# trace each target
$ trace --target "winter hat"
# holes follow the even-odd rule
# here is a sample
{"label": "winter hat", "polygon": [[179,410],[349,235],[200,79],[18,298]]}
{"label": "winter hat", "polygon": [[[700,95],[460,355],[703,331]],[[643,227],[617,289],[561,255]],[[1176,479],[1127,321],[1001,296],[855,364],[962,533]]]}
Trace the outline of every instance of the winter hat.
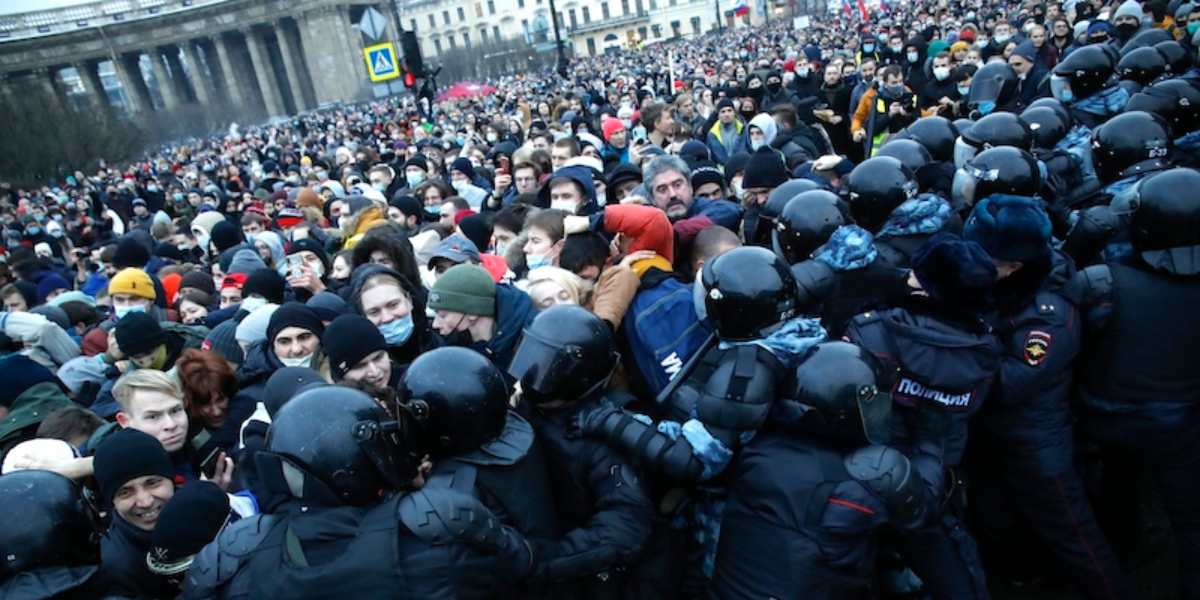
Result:
{"label": "winter hat", "polygon": [[379,350],[386,350],[387,342],[377,327],[364,317],[356,314],[348,314],[337,317],[329,324],[322,337],[322,346],[329,358],[331,370],[335,380],[341,380],[346,372],[371,354]]}
{"label": "winter hat", "polygon": [[613,169],[607,178],[605,192],[607,204],[617,204],[615,195],[617,187],[624,183],[631,181],[642,182],[643,178],[641,170],[637,166],[627,163],[621,163]]}
{"label": "winter hat", "polygon": [[282,304],[284,300],[284,293],[286,282],[283,277],[273,269],[263,268],[248,274],[245,283],[242,287],[242,297],[246,298],[256,294],[265,298],[269,303]]}
{"label": "winter hat", "polygon": [[410,195],[397,193],[389,202],[389,206],[397,209],[407,217],[415,216],[418,217],[418,223],[422,213],[422,203],[414,197]]}
{"label": "winter hat", "polygon": [[603,138],[607,142],[611,140],[612,136],[618,132],[625,130],[625,125],[621,120],[613,118],[606,118],[603,122],[601,128]]}
{"label": "winter hat", "polygon": [[469,159],[460,156],[453,161],[451,165],[450,171],[459,171],[465,175],[469,181],[474,181],[476,178],[476,173],[474,168]]}
{"label": "winter hat", "polygon": [[407,160],[404,165],[405,169],[410,166],[416,167],[424,171],[428,171],[429,167],[428,162],[424,156],[420,154],[417,154]]}
{"label": "winter hat", "polygon": [[130,295],[150,300],[155,300],[157,296],[153,282],[143,270],[135,268],[125,268],[116,274],[109,282],[108,291],[109,295],[122,294]]}
{"label": "winter hat", "polygon": [[33,438],[20,443],[14,446],[5,454],[2,467],[0,467],[0,474],[7,474],[28,468],[28,462],[36,462],[41,464],[52,463],[76,458],[76,452],[70,444],[63,440],[51,438]]}
{"label": "winter hat", "polygon": [[0,388],[0,407],[11,408],[16,399],[31,387],[40,383],[58,381],[53,372],[23,354],[10,354],[0,359],[0,381],[5,382]]}
{"label": "winter hat", "polygon": [[304,304],[314,311],[323,322],[328,321],[332,321],[341,315],[350,314],[351,310],[349,306],[342,297],[332,292],[326,291],[323,291],[313,295],[313,296]]}
{"label": "winter hat", "polygon": [[430,258],[428,266],[432,269],[433,260],[437,258],[443,258],[459,264],[470,261],[476,264],[480,262],[480,254],[477,247],[472,241],[461,235],[454,234],[441,241]]}
{"label": "winter hat", "polygon": [[746,166],[742,184],[742,189],[761,188],[772,189],[782,184],[788,180],[788,172],[782,156],[779,152],[764,145],[752,154]]}
{"label": "winter hat", "polygon": [[122,353],[132,357],[146,354],[165,344],[167,340],[166,334],[155,318],[146,313],[133,312],[126,315],[117,322],[115,329],[116,342]]}
{"label": "winter hat", "polygon": [[221,290],[232,288],[235,288],[240,290],[244,287],[246,280],[246,275],[243,273],[234,273],[225,276],[222,280],[220,287]]}
{"label": "winter hat", "polygon": [[201,291],[211,296],[215,294],[216,290],[211,275],[200,271],[190,271],[182,276],[180,283],[180,289],[187,288],[193,288]]}
{"label": "winter hat", "polygon": [[243,241],[242,230],[227,219],[215,224],[210,232],[210,238],[218,253],[237,245]]}
{"label": "winter hat", "polygon": [[1050,250],[1051,224],[1045,211],[1036,199],[1018,196],[993,195],[976,204],[964,225],[963,234],[964,239],[976,242],[993,258],[1006,261],[1026,261],[1045,256]]}
{"label": "winter hat", "polygon": [[988,297],[997,277],[997,270],[991,258],[979,244],[973,241],[967,241],[954,234],[942,232],[929,239],[914,255],[912,261],[913,272],[923,288],[930,297],[948,306],[962,309],[972,312],[979,312],[986,308]]}
{"label": "winter hat", "polygon": [[32,283],[23,280],[19,280],[13,283],[16,288],[24,300],[28,308],[35,307],[38,303],[38,293],[37,286]]}
{"label": "winter hat", "polygon": [[211,212],[201,213],[191,220],[191,226],[193,229],[198,228],[202,230],[207,234],[211,235],[211,231],[216,224],[226,219],[218,212],[213,211]]}
{"label": "winter hat", "polygon": [[693,191],[703,185],[710,183],[715,183],[724,188],[726,184],[724,176],[716,165],[710,161],[705,161],[699,163],[693,167],[691,178],[691,183]]}
{"label": "winter hat", "polygon": [[190,567],[196,554],[217,537],[229,519],[231,511],[229,497],[216,485],[207,481],[192,481],[178,489],[162,511],[151,535],[151,547],[146,558],[146,565],[152,573],[165,576],[181,575]]}
{"label": "winter hat", "polygon": [[269,303],[252,311],[237,324],[235,334],[236,341],[247,346],[266,339],[267,335],[267,329],[274,312],[278,309],[279,305]]}
{"label": "winter hat", "polygon": [[492,236],[493,230],[487,217],[483,215],[471,215],[461,220],[457,225],[463,236],[473,244],[477,251],[487,248]]}
{"label": "winter hat", "polygon": [[428,296],[428,307],[434,310],[443,310],[470,315],[491,316],[495,315],[495,306],[496,284],[486,270],[476,265],[462,264],[448,269],[435,283]]}
{"label": "winter hat", "polygon": [[321,243],[312,238],[306,238],[292,242],[287,249],[289,255],[295,254],[302,251],[308,251],[313,253],[319,257],[328,273],[329,267],[329,258]]}
{"label": "winter hat", "polygon": [[296,197],[296,207],[301,209],[306,208],[315,208],[319,210],[323,208],[324,204],[323,197],[310,187],[304,187],[299,190]]}
{"label": "winter hat", "polygon": [[232,319],[228,319],[210,330],[201,347],[204,351],[212,351],[219,354],[227,361],[239,365],[244,362],[244,355],[236,339],[236,331],[239,326],[238,322]]}
{"label": "winter hat", "polygon": [[267,268],[265,263],[255,250],[243,248],[234,253],[233,257],[229,264],[228,268],[223,271],[228,274],[250,274]]}
{"label": "winter hat", "polygon": [[733,102],[729,97],[723,97],[717,101],[716,106],[716,111],[718,114],[724,108],[728,108],[735,109]]}
{"label": "winter hat", "polygon": [[293,301],[282,304],[274,311],[269,320],[266,332],[267,340],[272,343],[278,334],[284,329],[291,327],[296,327],[311,332],[320,337],[324,331],[324,326],[318,315],[311,309],[301,303]]}
{"label": "winter hat", "polygon": [[99,484],[101,494],[107,505],[111,506],[113,497],[122,486],[135,478],[152,475],[156,475],[174,481],[174,469],[168,453],[157,439],[148,434],[134,428],[123,428],[104,438],[95,451],[93,465],[95,478]]}
{"label": "winter hat", "polygon": [[148,248],[137,239],[131,236],[125,236],[118,241],[112,261],[114,266],[119,269],[131,267],[136,268],[143,268],[150,259],[150,253]]}
{"label": "winter hat", "polygon": [[278,370],[269,377],[263,389],[262,396],[262,401],[269,415],[273,418],[284,404],[303,390],[310,387],[318,387],[328,384],[315,370],[305,367],[285,367]]}
{"label": "winter hat", "polygon": [[37,293],[38,305],[47,302],[47,296],[58,290],[70,290],[71,286],[66,279],[56,273],[49,273],[40,280],[37,285]]}
{"label": "winter hat", "polygon": [[1118,18],[1124,16],[1131,16],[1136,18],[1140,24],[1145,15],[1140,3],[1135,0],[1125,0],[1117,9],[1110,18],[1110,21],[1114,21]]}
{"label": "winter hat", "polygon": [[1025,40],[1018,45],[1013,51],[1013,55],[1018,56],[1030,62],[1034,62],[1036,59],[1037,51],[1031,40]]}
{"label": "winter hat", "polygon": [[1087,25],[1086,30],[1086,37],[1088,41],[1097,41],[1112,38],[1115,30],[1111,24],[1106,21],[1096,20]]}
{"label": "winter hat", "polygon": [[166,242],[157,244],[153,252],[153,256],[178,262],[182,262],[184,258],[183,252],[178,247],[173,244],[167,243]]}
{"label": "winter hat", "polygon": [[724,170],[727,186],[731,184],[733,179],[739,172],[744,173],[750,158],[750,154],[743,152],[739,152],[730,156],[726,162]]}
{"label": "winter hat", "polygon": [[697,140],[688,140],[681,148],[678,154],[693,170],[698,165],[710,160],[710,153],[708,148],[704,143]]}

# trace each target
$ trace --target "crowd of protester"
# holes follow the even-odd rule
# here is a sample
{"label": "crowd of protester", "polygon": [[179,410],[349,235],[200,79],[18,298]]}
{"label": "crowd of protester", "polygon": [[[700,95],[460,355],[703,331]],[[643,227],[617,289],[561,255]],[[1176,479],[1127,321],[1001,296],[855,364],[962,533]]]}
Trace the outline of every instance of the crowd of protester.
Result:
{"label": "crowd of protester", "polygon": [[[1191,353],[1200,334],[1200,3],[1158,0],[937,1],[847,5],[795,29],[784,20],[572,60],[567,79],[548,72],[501,77],[492,95],[442,100],[425,112],[409,96],[330,108],[156,149],[137,162],[78,171],[38,187],[0,187],[0,458],[0,501],[17,513],[0,534],[0,596],[7,598],[565,598],[983,598],[1035,582],[1089,598],[1200,597],[1200,384]],[[1148,582],[1141,567],[1168,547],[1175,575]]]}

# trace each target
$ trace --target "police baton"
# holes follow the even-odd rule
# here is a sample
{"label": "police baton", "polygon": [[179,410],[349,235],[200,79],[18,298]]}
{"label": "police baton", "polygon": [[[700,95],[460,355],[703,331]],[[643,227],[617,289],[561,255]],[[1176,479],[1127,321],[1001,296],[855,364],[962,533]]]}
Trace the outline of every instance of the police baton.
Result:
{"label": "police baton", "polygon": [[664,405],[675,391],[696,367],[704,355],[716,344],[718,339],[717,332],[713,331],[705,340],[688,361],[669,381],[656,397],[655,402],[659,406]]}

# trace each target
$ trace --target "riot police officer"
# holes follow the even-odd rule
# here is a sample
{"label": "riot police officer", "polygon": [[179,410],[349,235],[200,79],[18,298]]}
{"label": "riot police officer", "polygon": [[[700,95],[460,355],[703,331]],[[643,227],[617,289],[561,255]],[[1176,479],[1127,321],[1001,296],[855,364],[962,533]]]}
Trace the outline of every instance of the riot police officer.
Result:
{"label": "riot police officer", "polygon": [[1029,151],[1033,144],[1034,138],[1028,125],[1020,120],[1016,113],[1000,112],[981,118],[970,127],[962,130],[955,147],[955,167],[961,168],[978,154],[988,149],[1001,146],[1010,146]]}
{"label": "riot police officer", "polygon": [[416,431],[430,450],[435,465],[432,477],[444,475],[462,482],[469,481],[482,501],[503,521],[530,537],[553,538],[559,534],[543,453],[529,422],[518,413],[508,409],[508,389],[500,370],[485,357],[469,348],[444,347],[424,353],[411,364],[398,385],[399,399],[416,424]]}
{"label": "riot police officer", "polygon": [[1070,53],[1053,68],[1049,85],[1053,97],[1068,107],[1073,121],[1089,129],[1093,129],[1123,110],[1129,98],[1128,91],[1111,80],[1116,64],[1114,54],[1103,48],[1101,44],[1090,44],[1078,48]]}
{"label": "riot police officer", "polygon": [[[875,359],[853,344],[827,341],[814,347],[796,370],[792,384],[772,410],[779,415],[743,449],[735,466],[730,469],[730,498],[726,507],[710,597],[723,599],[744,598],[782,598],[805,599],[861,597],[869,592],[872,580],[877,531],[886,525],[901,530],[918,527],[931,512],[934,497],[904,454],[887,446],[891,403],[889,378]],[[782,549],[776,560],[763,560],[764,549]]]}
{"label": "riot police officer", "polygon": [[84,599],[101,597],[101,586],[99,572],[98,516],[75,483],[63,476],[49,471],[29,470],[10,473],[0,477],[0,502],[7,508],[9,520],[0,532],[0,596],[17,600],[31,600],[45,598]]}
{"label": "riot police officer", "polygon": [[900,137],[918,142],[929,152],[932,161],[919,176],[921,188],[938,193],[948,198],[950,192],[950,187],[954,173],[954,146],[959,133],[952,121],[940,116],[932,116],[919,119],[909,126],[901,133]]}
{"label": "riot police officer", "polygon": [[1131,111],[1144,111],[1155,114],[1162,118],[1169,124],[1171,133],[1174,137],[1172,158],[1175,165],[1196,167],[1200,162],[1200,87],[1181,79],[1168,79],[1156,83],[1133,95],[1126,107]]}
{"label": "riot police officer", "polygon": [[989,62],[981,67],[975,72],[967,98],[967,105],[972,119],[980,119],[998,112],[1009,112],[1020,110],[1020,89],[1021,82],[1013,68],[1005,62]]}
{"label": "riot police officer", "polygon": [[[982,318],[997,271],[990,258],[978,245],[944,232],[930,239],[913,258],[913,283],[920,291],[904,298],[891,308],[869,311],[852,318],[844,337],[863,348],[899,374],[893,392],[892,444],[920,466],[921,475],[930,489],[942,491],[942,468],[959,466],[966,442],[966,419],[980,408],[999,366],[1000,345]],[[948,507],[927,521],[922,528],[897,540],[905,557],[936,598],[986,598],[987,590],[975,542],[960,521],[961,495],[965,481],[958,471],[947,484]]]}
{"label": "riot police officer", "polygon": [[1005,350],[991,396],[972,425],[972,469],[979,468],[981,477],[973,477],[973,505],[980,516],[977,523],[996,538],[1007,538],[1006,521],[995,516],[1011,511],[1047,544],[1061,570],[1087,598],[1123,598],[1131,596],[1115,557],[1097,523],[1074,462],[1072,415],[1069,408],[1073,374],[1071,367],[1082,346],[1076,292],[1069,284],[1076,270],[1068,257],[1051,249],[1051,223],[1038,198],[996,194],[984,199],[976,205],[964,227],[964,238],[980,243],[996,264],[1000,278],[994,289],[995,308],[987,317]]}
{"label": "riot police officer", "polygon": [[522,401],[531,409],[530,420],[547,454],[552,490],[563,534],[556,538],[535,541],[539,556],[537,578],[554,582],[572,582],[578,586],[575,597],[605,597],[613,593],[646,594],[637,590],[640,577],[631,572],[651,534],[654,509],[634,468],[601,442],[581,436],[577,423],[579,414],[603,400],[619,359],[610,329],[603,320],[577,305],[557,305],[537,315],[525,330],[508,372],[520,383]]}
{"label": "riot police officer", "polygon": [[413,490],[421,483],[417,460],[427,450],[415,446],[407,425],[391,418],[373,399],[361,392],[337,385],[305,390],[282,407],[273,420],[266,449],[258,454],[259,477],[273,492],[290,497],[271,513],[243,519],[229,526],[195,558],[184,585],[184,598],[327,598],[338,594],[350,597],[457,598],[487,598],[532,571],[533,555],[521,534],[505,526],[476,499],[458,488],[427,485]]}
{"label": "riot police officer", "polygon": [[[907,268],[913,253],[932,235],[940,231],[961,232],[961,220],[952,209],[948,199],[952,186],[952,179],[946,178],[944,189],[929,189],[923,183],[932,165],[932,159],[924,147],[911,140],[890,140],[875,156],[891,156],[897,158],[913,175],[918,184],[919,193],[893,208],[884,223],[877,229],[872,230],[876,237],[875,246],[886,263],[899,268]],[[886,188],[878,188],[873,192],[859,184],[860,200],[864,195],[886,195]],[[888,176],[891,181],[898,181],[895,172],[889,167],[879,174]]]}
{"label": "riot police officer", "polygon": [[[1200,323],[1196,306],[1200,299],[1200,199],[1193,190],[1200,189],[1200,172],[1178,167],[1152,176],[1137,184],[1130,226],[1133,254],[1127,262],[1096,265],[1083,269],[1077,277],[1083,291],[1082,313],[1088,330],[1096,335],[1085,347],[1079,393],[1084,407],[1079,424],[1086,437],[1102,446],[1106,468],[1116,470],[1122,463],[1150,475],[1173,529],[1179,550],[1181,597],[1192,598],[1200,594],[1200,480],[1195,476],[1200,464],[1200,376],[1191,352]],[[1128,474],[1114,473],[1113,494],[1137,495]],[[1130,520],[1126,510],[1121,519]]]}

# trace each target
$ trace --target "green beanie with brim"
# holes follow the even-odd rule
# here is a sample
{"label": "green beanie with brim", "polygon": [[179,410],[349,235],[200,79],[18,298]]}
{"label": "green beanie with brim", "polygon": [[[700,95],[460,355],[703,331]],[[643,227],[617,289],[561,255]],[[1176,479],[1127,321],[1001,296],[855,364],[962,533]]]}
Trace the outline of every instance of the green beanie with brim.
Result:
{"label": "green beanie with brim", "polygon": [[452,267],[439,277],[429,293],[428,306],[435,310],[442,310],[470,315],[485,316],[495,316],[495,307],[496,285],[487,271],[481,267],[470,264],[463,264]]}

